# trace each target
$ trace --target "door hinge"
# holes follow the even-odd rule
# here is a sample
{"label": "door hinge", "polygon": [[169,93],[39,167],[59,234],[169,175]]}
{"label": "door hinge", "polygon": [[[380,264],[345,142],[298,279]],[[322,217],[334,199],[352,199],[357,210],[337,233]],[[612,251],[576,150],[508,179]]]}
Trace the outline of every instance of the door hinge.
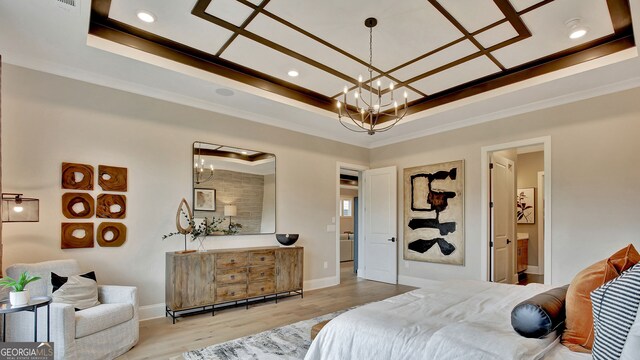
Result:
{"label": "door hinge", "polygon": [[489,169],[493,169],[494,168],[494,164],[492,163],[489,164]]}
{"label": "door hinge", "polygon": [[490,241],[490,246],[491,248],[494,247],[494,242],[492,241]]}
{"label": "door hinge", "polygon": [[490,205],[490,208],[493,208],[494,207],[494,203],[492,200],[489,205]]}

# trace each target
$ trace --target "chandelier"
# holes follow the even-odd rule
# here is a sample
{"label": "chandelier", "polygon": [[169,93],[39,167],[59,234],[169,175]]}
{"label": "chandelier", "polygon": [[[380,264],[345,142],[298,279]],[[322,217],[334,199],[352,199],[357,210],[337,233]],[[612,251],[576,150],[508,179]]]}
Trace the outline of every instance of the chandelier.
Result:
{"label": "chandelier", "polygon": [[199,185],[199,184],[207,182],[213,179],[214,173],[214,167],[211,163],[207,168],[205,165],[205,161],[203,157],[202,159],[201,152],[201,146],[199,143],[197,157],[194,162],[194,180],[195,184]]}
{"label": "chandelier", "polygon": [[[390,82],[388,90],[381,90],[381,81],[378,79],[375,87],[374,85],[372,60],[373,56],[372,45],[372,30],[377,24],[377,19],[373,18],[367,18],[364,23],[369,29],[370,35],[369,47],[370,53],[368,70],[369,74],[369,80],[363,85],[363,79],[361,75],[358,78],[358,85],[354,92],[354,105],[349,104],[347,100],[347,95],[349,91],[348,85],[343,88],[343,100],[337,102],[338,114],[340,124],[351,131],[358,132],[365,132],[372,136],[377,132],[383,132],[389,130],[399,122],[407,113],[407,99],[408,95],[406,91],[404,93],[404,104],[399,116],[398,103],[394,98],[394,84]],[[389,124],[381,127],[377,126],[382,117]],[[390,100],[386,102],[383,101],[383,96],[386,92],[390,93]],[[363,87],[369,92],[363,96],[362,91]],[[393,104],[393,111],[384,109],[391,106]]]}

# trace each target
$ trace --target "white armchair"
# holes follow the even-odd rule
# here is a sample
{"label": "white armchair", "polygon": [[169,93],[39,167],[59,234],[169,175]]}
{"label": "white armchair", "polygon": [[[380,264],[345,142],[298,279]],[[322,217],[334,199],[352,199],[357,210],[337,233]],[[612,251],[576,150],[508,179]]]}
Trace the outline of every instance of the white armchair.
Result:
{"label": "white armchair", "polygon": [[[76,312],[72,305],[56,303],[51,303],[51,340],[54,344],[55,359],[73,360],[92,359],[113,359],[129,350],[138,342],[139,333],[137,288],[125,286],[102,286],[98,285],[98,296],[100,305]],[[32,296],[51,296],[51,272],[64,276],[79,274],[81,271],[76,260],[58,260],[32,264],[16,264],[6,268],[7,275],[14,278],[26,271],[43,279],[28,285]],[[33,314],[29,312],[7,314],[7,341],[33,341]],[[46,307],[38,308],[38,341],[46,341],[47,312]]]}

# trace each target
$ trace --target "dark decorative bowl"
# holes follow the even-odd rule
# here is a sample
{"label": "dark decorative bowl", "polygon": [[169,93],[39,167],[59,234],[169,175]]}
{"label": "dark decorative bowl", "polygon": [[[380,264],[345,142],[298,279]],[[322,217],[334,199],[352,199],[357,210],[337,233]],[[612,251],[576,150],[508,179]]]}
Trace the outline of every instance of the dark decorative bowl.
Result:
{"label": "dark decorative bowl", "polygon": [[299,238],[299,234],[276,234],[276,238],[280,244],[284,245],[285,246],[290,246],[294,244],[298,239]]}

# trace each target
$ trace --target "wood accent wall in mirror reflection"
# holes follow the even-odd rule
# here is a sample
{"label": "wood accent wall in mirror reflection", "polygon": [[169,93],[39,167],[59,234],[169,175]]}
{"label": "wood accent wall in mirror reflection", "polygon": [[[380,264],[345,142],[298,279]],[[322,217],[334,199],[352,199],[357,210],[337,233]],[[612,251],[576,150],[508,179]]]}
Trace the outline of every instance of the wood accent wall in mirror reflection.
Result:
{"label": "wood accent wall in mirror reflection", "polygon": [[[216,234],[262,234],[275,233],[276,214],[276,155],[269,153],[223,145],[200,142],[193,142],[193,207],[195,220],[206,218],[210,224],[212,217],[225,220],[218,227]],[[201,189],[208,189],[215,190],[215,196],[204,197],[195,195],[203,193]],[[203,211],[197,209],[209,209],[214,207],[216,211]]]}

